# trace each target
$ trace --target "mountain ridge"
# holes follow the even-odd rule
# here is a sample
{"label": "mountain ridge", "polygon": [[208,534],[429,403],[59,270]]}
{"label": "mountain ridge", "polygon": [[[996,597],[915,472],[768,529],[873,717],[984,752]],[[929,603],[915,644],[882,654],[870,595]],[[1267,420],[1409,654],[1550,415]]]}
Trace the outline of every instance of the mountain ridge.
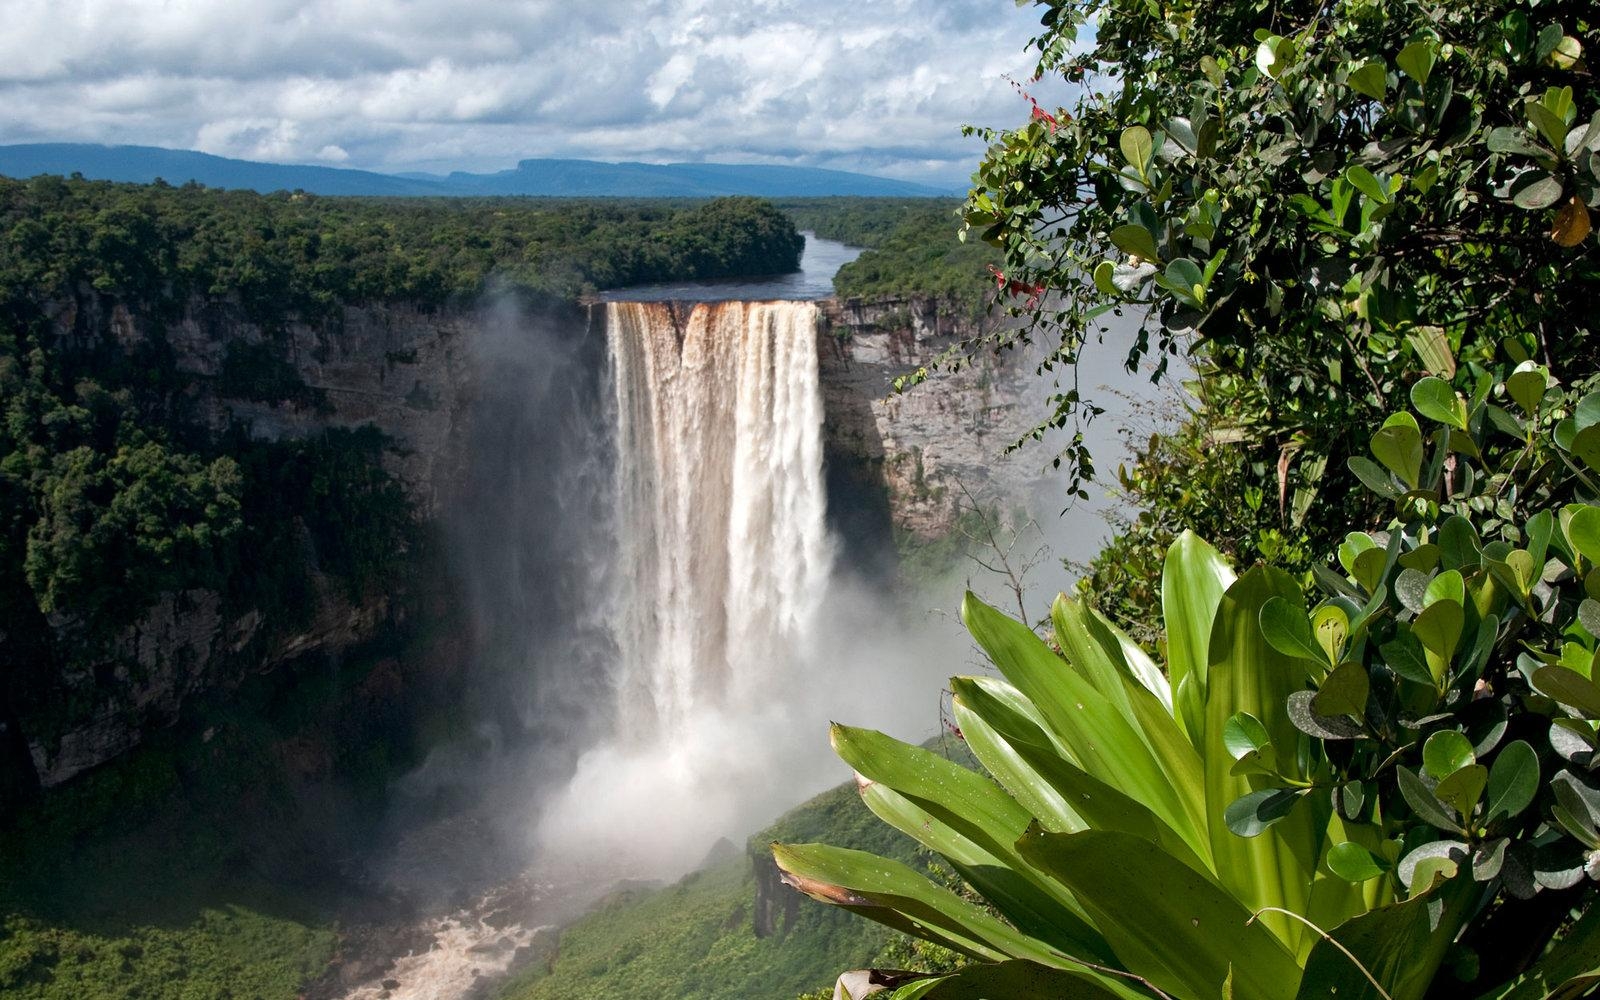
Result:
{"label": "mountain ridge", "polygon": [[146,146],[81,143],[0,144],[0,175],[23,178],[46,174],[80,174],[89,179],[138,183],[195,181],[209,187],[259,191],[301,190],[311,194],[389,197],[712,197],[734,195],[772,197],[872,196],[885,197],[945,197],[954,193],[933,186],[846,171],[764,164],[611,162],[557,158],[524,158],[512,169],[489,173],[391,174],[330,166],[268,163],[222,157],[195,151]]}

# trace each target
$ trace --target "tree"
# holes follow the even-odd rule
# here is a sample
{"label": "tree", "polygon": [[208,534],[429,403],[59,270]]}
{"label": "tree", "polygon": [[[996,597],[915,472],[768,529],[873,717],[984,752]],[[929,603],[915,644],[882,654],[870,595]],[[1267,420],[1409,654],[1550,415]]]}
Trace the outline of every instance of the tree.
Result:
{"label": "tree", "polygon": [[[1566,375],[1593,366],[1592,290],[1600,265],[1588,213],[1600,198],[1600,106],[1584,57],[1598,42],[1590,4],[1501,0],[1472,4],[1408,1],[1148,4],[1142,0],[1040,0],[1039,73],[1080,85],[1083,95],[1071,109],[1034,110],[1019,128],[993,133],[966,207],[967,235],[1003,249],[1010,287],[1050,291],[1030,308],[1021,296],[1011,303],[1030,323],[994,336],[1042,342],[1064,380],[1042,425],[1069,426],[1096,413],[1069,377],[1081,345],[1103,333],[1106,314],[1133,310],[1143,317],[1127,361],[1190,350],[1202,386],[1199,424],[1217,446],[1200,449],[1215,482],[1253,480],[1271,496],[1240,540],[1239,557],[1298,552],[1301,569],[1332,540],[1326,530],[1374,515],[1346,462],[1364,451],[1362,429],[1405,399],[1406,386],[1427,372],[1468,385],[1461,367],[1476,362],[1504,375],[1530,357]],[[1076,444],[1063,456],[1075,477],[1094,474],[1093,456]],[[1183,526],[1171,509],[1155,512],[1162,544]],[[1221,509],[1243,507],[1240,495],[1214,497]],[[1080,30],[1093,23],[1093,42],[1080,53]]]}

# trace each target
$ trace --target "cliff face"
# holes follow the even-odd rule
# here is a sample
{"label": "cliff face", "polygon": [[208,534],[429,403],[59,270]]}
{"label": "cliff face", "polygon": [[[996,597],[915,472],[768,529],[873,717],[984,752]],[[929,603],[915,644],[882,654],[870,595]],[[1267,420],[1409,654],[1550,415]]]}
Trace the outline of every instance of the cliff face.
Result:
{"label": "cliff face", "polygon": [[[402,304],[347,307],[329,322],[290,321],[267,329],[226,300],[194,299],[179,316],[148,316],[109,296],[87,293],[46,306],[56,341],[66,350],[116,346],[130,354],[157,344],[187,388],[175,404],[187,422],[218,435],[241,428],[251,437],[268,440],[305,438],[331,428],[375,427],[388,438],[383,464],[403,485],[420,521],[438,519],[463,471],[464,451],[458,447],[474,383],[479,377],[470,345],[487,320],[477,311],[424,311]],[[162,594],[134,623],[107,642],[83,643],[81,623],[68,613],[48,616],[57,687],[43,715],[18,719],[37,782],[48,788],[133,748],[148,731],[173,722],[186,698],[204,691],[231,688],[247,677],[303,657],[334,657],[398,624],[408,608],[404,582],[353,595],[311,567],[311,613],[290,628],[253,608],[229,608],[222,595],[208,589]]]}
{"label": "cliff face", "polygon": [[1005,456],[1005,449],[1033,427],[1036,411],[1023,401],[1032,375],[1013,353],[983,356],[956,372],[946,373],[897,395],[893,391],[894,378],[932,365],[942,353],[981,332],[974,321],[947,313],[943,302],[924,298],[826,301],[819,344],[827,419],[827,445],[830,455],[864,464],[857,472],[883,489],[888,516],[895,530],[923,541],[949,534],[964,508],[1025,496],[1037,474],[1027,457]]}
{"label": "cliff face", "polygon": [[[401,481],[422,522],[476,516],[467,495],[528,489],[528,479],[503,482],[469,466],[468,455],[508,469],[518,448],[540,450],[557,414],[532,413],[527,431],[477,426],[502,419],[488,397],[541,393],[541,385],[602,364],[601,313],[570,312],[529,318],[509,308],[422,310],[399,303],[345,307],[332,320],[261,326],[228,301],[196,299],[178,317],[150,318],[109,297],[88,293],[49,306],[56,337],[64,346],[113,343],[128,351],[159,341],[189,385],[182,402],[192,419],[217,434],[241,427],[252,437],[274,440],[309,437],[329,428],[375,427],[389,438],[384,465]],[[875,545],[892,559],[891,529],[925,540],[953,530],[967,488],[978,499],[1021,495],[1029,477],[1018,463],[1000,461],[1002,450],[1032,425],[1022,399],[1027,374],[991,358],[898,396],[890,393],[893,378],[929,364],[939,353],[975,332],[971,324],[944,314],[933,300],[825,301],[818,340],[834,524],[858,550]],[[305,657],[332,657],[391,629],[409,612],[402,586],[352,596],[314,574],[315,610],[306,622],[287,630],[255,609],[230,609],[215,591],[162,594],[137,622],[92,656],[67,658],[57,676],[67,710],[46,718],[18,719],[39,785],[52,786],[133,748],[146,732],[174,721],[185,699]],[[75,624],[68,615],[51,617],[60,647],[70,649]],[[581,395],[557,406],[593,406]],[[459,647],[463,658],[474,655],[471,636]],[[484,451],[486,435],[508,454]],[[546,361],[560,353],[565,369]]]}

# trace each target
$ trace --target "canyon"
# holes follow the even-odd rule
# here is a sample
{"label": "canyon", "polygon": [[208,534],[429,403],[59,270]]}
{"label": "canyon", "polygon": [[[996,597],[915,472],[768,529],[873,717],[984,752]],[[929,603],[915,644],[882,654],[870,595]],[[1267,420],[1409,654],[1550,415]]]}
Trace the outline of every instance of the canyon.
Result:
{"label": "canyon", "polygon": [[[216,436],[239,429],[263,441],[304,439],[331,429],[373,428],[384,436],[383,465],[402,485],[420,522],[440,529],[473,517],[473,493],[512,487],[497,479],[482,441],[508,448],[502,413],[484,404],[496,396],[523,392],[508,377],[573,393],[563,405],[572,410],[589,405],[606,363],[607,311],[601,303],[539,304],[508,294],[468,305],[425,308],[399,301],[342,306],[326,317],[262,324],[226,298],[192,298],[177,315],[143,313],[135,304],[85,288],[46,307],[53,334],[64,349],[111,343],[129,354],[157,344],[188,384],[183,399],[194,421]],[[980,322],[958,314],[945,301],[912,297],[819,302],[815,337],[822,402],[828,517],[848,563],[867,573],[893,573],[895,545],[933,542],[955,529],[966,495],[997,502],[1023,495],[1030,477],[1029,459],[998,461],[1003,450],[1031,427],[1032,413],[1023,397],[1029,371],[1009,357],[982,357],[931,384],[894,394],[894,379],[935,363],[943,352],[978,332]],[[450,594],[400,581],[352,595],[332,586],[318,586],[314,614],[294,628],[272,628],[260,609],[226,609],[217,593],[199,590],[159,595],[138,621],[106,647],[86,652],[73,646],[75,622],[66,614],[50,618],[69,710],[17,719],[31,768],[42,787],[56,786],[137,746],[146,734],[175,720],[186,700],[292,664],[331,662],[387,631],[435,612]],[[387,669],[390,684],[457,670],[487,641],[480,626]],[[561,420],[558,408],[523,417],[535,438]],[[237,374],[244,367],[272,372],[270,392]]]}

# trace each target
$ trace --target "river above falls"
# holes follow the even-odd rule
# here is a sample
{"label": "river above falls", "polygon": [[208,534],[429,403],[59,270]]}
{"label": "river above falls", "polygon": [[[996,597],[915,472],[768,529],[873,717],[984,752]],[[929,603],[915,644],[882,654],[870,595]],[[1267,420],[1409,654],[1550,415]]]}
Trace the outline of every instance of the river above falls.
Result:
{"label": "river above falls", "polygon": [[599,297],[605,301],[725,301],[734,300],[757,301],[804,301],[833,297],[833,278],[840,268],[861,254],[861,248],[817,237],[813,232],[802,232],[805,243],[799,270],[786,274],[748,278],[651,284],[604,291]]}

